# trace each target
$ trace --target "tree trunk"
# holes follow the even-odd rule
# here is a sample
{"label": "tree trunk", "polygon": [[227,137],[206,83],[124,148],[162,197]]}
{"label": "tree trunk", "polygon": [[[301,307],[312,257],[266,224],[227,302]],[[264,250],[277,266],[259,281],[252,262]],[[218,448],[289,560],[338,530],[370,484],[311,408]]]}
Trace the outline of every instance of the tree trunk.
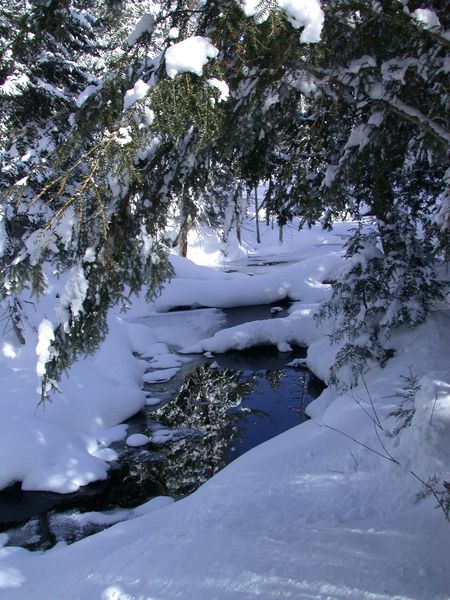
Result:
{"label": "tree trunk", "polygon": [[267,192],[265,197],[266,209],[266,216],[265,214],[266,222],[266,226],[268,227],[270,223],[270,201],[271,201],[273,186],[272,179],[270,176],[269,181],[269,183]]}
{"label": "tree trunk", "polygon": [[180,229],[178,236],[178,246],[179,252],[182,257],[186,257],[188,248],[188,233],[190,228],[187,222],[184,222]]}
{"label": "tree trunk", "polygon": [[239,243],[240,245],[241,243],[241,224],[240,213],[238,209],[237,210],[236,208],[235,213],[236,233],[237,239]]}
{"label": "tree trunk", "polygon": [[234,209],[235,213],[236,235],[237,239],[240,245],[241,243],[241,189],[239,184],[237,184],[235,189],[234,196]]}
{"label": "tree trunk", "polygon": [[187,255],[188,247],[188,234],[195,220],[190,209],[191,207],[187,197],[182,194],[180,200],[180,227],[179,232],[176,239],[176,243],[178,247],[179,254],[184,257],[188,256]]}
{"label": "tree trunk", "polygon": [[255,205],[255,211],[256,231],[256,240],[259,245],[261,242],[260,234],[259,219],[259,209],[258,200],[257,187],[256,185],[254,189]]}
{"label": "tree trunk", "polygon": [[387,177],[382,169],[381,169],[375,173],[372,186],[373,202],[372,211],[378,222],[377,224],[380,234],[380,238],[382,249],[385,255],[389,253],[390,249],[384,234],[385,229],[384,226],[392,223],[393,215],[389,213],[392,209],[394,197],[389,179]]}

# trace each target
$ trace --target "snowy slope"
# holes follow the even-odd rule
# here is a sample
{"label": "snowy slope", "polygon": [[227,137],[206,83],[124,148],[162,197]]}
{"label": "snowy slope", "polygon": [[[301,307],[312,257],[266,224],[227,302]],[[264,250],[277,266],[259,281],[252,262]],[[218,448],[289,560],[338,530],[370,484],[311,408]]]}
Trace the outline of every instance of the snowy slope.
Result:
{"label": "snowy slope", "polygon": [[[83,541],[36,556],[20,549],[4,548],[1,555],[1,597],[11,599],[34,598],[101,599],[113,598],[182,599],[321,598],[387,599],[391,598],[448,599],[450,580],[447,563],[450,528],[430,499],[418,503],[415,497],[421,486],[408,470],[413,469],[422,477],[440,467],[441,452],[448,449],[450,386],[449,372],[427,376],[419,400],[420,412],[400,444],[386,438],[385,443],[401,465],[384,460],[334,431],[321,427],[321,422],[339,428],[382,453],[370,420],[349,395],[335,400],[321,418],[309,421],[260,446],[231,464],[188,498],[134,520],[123,523]],[[383,397],[398,383],[398,376],[421,345],[424,333],[434,346],[429,362],[421,367],[425,371],[440,355],[436,368],[447,360],[449,346],[440,340],[439,329],[449,325],[449,316],[437,314],[417,337],[406,335],[403,341],[410,346],[391,369],[372,374],[367,380],[379,416],[383,421],[393,402]],[[440,400],[430,427],[429,412],[436,391]]]}

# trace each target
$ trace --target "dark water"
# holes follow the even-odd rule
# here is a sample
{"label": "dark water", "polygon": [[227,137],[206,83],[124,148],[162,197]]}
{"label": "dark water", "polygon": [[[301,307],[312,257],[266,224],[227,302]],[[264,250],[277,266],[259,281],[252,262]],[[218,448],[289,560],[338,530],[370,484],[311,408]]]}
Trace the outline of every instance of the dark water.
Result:
{"label": "dark water", "polygon": [[[21,545],[30,549],[45,549],[60,541],[72,542],[131,516],[125,510],[139,505],[153,497],[163,495],[177,499],[191,493],[215,473],[248,450],[305,420],[305,406],[322,391],[323,386],[308,370],[286,367],[288,362],[305,354],[304,350],[296,347],[291,353],[280,353],[272,347],[263,347],[240,352],[233,352],[208,358],[202,357],[184,367],[181,378],[165,384],[146,385],[149,395],[163,398],[161,405],[147,407],[128,421],[128,434],[139,432],[152,436],[152,442],[145,447],[129,448],[122,441],[111,446],[120,454],[118,460],[112,464],[107,481],[90,484],[76,493],[65,495],[40,492],[22,492],[18,483],[0,493],[0,531],[7,531],[12,545]],[[101,513],[100,524],[97,513],[92,519],[79,519],[80,513],[90,512]]]}

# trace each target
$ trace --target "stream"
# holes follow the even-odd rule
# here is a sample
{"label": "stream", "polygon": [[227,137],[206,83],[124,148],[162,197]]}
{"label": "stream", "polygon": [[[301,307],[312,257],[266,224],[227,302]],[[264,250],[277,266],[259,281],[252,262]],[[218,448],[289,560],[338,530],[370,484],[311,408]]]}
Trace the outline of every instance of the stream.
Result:
{"label": "stream", "polygon": [[[158,399],[159,403],[151,403],[127,421],[127,434],[144,433],[152,440],[146,446],[128,447],[124,440],[110,445],[118,454],[117,460],[111,463],[108,480],[93,483],[72,494],[21,491],[20,482],[0,491],[0,531],[8,534],[8,544],[34,550],[45,550],[60,542],[71,543],[121,521],[138,516],[139,506],[154,498],[162,496],[177,500],[191,493],[221,469],[247,451],[305,420],[305,407],[323,391],[323,384],[301,363],[307,350],[296,347],[290,352],[279,353],[274,347],[260,347],[214,356],[191,356],[176,376],[168,382],[143,384],[148,396]],[[275,318],[286,315],[287,304],[225,309],[226,327],[252,320]]]}

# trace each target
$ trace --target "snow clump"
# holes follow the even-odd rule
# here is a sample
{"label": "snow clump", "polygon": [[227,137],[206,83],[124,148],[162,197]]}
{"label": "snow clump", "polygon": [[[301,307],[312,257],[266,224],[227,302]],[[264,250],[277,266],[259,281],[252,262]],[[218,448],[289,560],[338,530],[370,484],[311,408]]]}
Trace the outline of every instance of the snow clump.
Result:
{"label": "snow clump", "polygon": [[225,81],[217,79],[218,78],[212,78],[207,80],[207,83],[218,90],[220,94],[220,96],[218,100],[220,102],[225,101],[229,98],[230,94],[229,91],[229,87]]}
{"label": "snow clump", "polygon": [[143,99],[148,93],[151,87],[142,80],[138,79],[133,88],[128,90],[125,94],[124,99],[124,112],[137,101]]}
{"label": "snow clump", "polygon": [[50,357],[50,347],[55,338],[53,326],[51,322],[47,319],[43,319],[39,326],[38,333],[38,342],[36,348],[36,353],[38,358],[36,366],[36,371],[39,376],[43,376],[45,373],[45,366]]}
{"label": "snow clump", "polygon": [[418,21],[427,29],[432,29],[439,28],[441,25],[438,17],[435,12],[429,9],[425,8],[420,8],[415,10],[411,15]]}
{"label": "snow clump", "polygon": [[84,274],[83,266],[79,265],[71,270],[68,280],[62,292],[59,305],[56,309],[60,322],[63,323],[64,331],[68,331],[70,317],[75,319],[83,310],[83,303],[86,297],[88,289],[88,284]]}
{"label": "snow clump", "polygon": [[316,43],[320,41],[321,33],[324,20],[324,15],[319,0],[278,0],[279,5],[286,13],[288,19],[294,28],[298,29],[304,27],[300,37],[300,42],[305,43]]}
{"label": "snow clump", "polygon": [[102,85],[101,82],[100,84],[88,85],[78,96],[75,101],[78,108],[79,107],[80,108],[87,100],[90,97],[96,93],[101,89]]}
{"label": "snow clump", "polygon": [[171,46],[166,50],[165,54],[166,70],[169,77],[173,79],[178,73],[189,72],[193,73],[200,77],[203,73],[203,66],[206,65],[209,59],[217,58],[219,51],[212,43],[210,39],[202,36],[193,36]]}
{"label": "snow clump", "polygon": [[128,37],[128,46],[132,46],[146,33],[152,33],[154,28],[154,23],[155,21],[153,15],[149,13],[145,13],[141,18],[136,25],[135,29],[131,33]]}
{"label": "snow clump", "polygon": [[[300,42],[305,43],[319,43],[324,20],[324,14],[321,7],[320,0],[278,0],[278,5],[280,9],[284,10],[288,19],[294,28],[298,29],[304,27],[300,37]],[[260,6],[261,4],[260,0],[245,0],[242,8],[247,16],[254,16],[259,23],[264,19],[264,15],[261,10]]]}

